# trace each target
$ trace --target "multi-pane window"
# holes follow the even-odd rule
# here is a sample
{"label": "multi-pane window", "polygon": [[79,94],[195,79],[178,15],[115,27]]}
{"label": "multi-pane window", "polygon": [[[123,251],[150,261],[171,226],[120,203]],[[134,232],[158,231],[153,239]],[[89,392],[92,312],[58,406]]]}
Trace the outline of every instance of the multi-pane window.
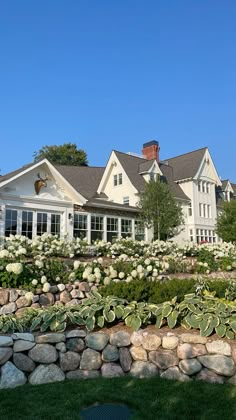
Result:
{"label": "multi-pane window", "polygon": [[22,235],[32,239],[33,227],[33,212],[31,211],[22,211],[22,216],[21,233]]}
{"label": "multi-pane window", "polygon": [[87,215],[75,213],[74,216],[74,237],[78,237],[82,239],[87,237]]}
{"label": "multi-pane window", "polygon": [[118,219],[116,218],[111,217],[107,217],[107,241],[111,242],[118,237]]}
{"label": "multi-pane window", "polygon": [[200,180],[198,183],[198,191],[201,192],[202,190],[202,183]]}
{"label": "multi-pane window", "polygon": [[39,212],[41,213],[37,213],[37,235],[40,236],[44,233],[48,232],[47,231],[47,213],[43,213]]}
{"label": "multi-pane window", "polygon": [[127,196],[128,197],[123,197],[123,204],[125,205],[129,205],[129,197]]}
{"label": "multi-pane window", "polygon": [[145,238],[145,229],[143,221],[139,220],[135,220],[135,240],[144,240]]}
{"label": "multi-pane window", "polygon": [[199,216],[202,217],[203,217],[203,204],[201,203],[199,203]]}
{"label": "multi-pane window", "polygon": [[190,241],[194,242],[193,241],[193,229],[190,229],[189,231]]}
{"label": "multi-pane window", "polygon": [[131,236],[132,234],[132,220],[130,219],[121,219],[121,236],[124,237]]}
{"label": "multi-pane window", "polygon": [[206,182],[202,182],[202,192],[205,193],[206,191]]}
{"label": "multi-pane window", "polygon": [[61,226],[60,219],[60,215],[58,214],[51,214],[51,234],[60,236],[60,224]]}
{"label": "multi-pane window", "polygon": [[208,203],[207,208],[208,218],[211,218],[211,205],[209,204]]}
{"label": "multi-pane window", "polygon": [[210,191],[210,184],[208,183],[206,183],[206,193],[208,193],[209,195]]}
{"label": "multi-pane window", "polygon": [[188,215],[191,216],[192,216],[192,202],[190,201],[188,205]]}
{"label": "multi-pane window", "polygon": [[8,209],[6,210],[5,225],[5,236],[10,236],[10,234],[15,235],[16,235],[17,231],[17,210]]}
{"label": "multi-pane window", "polygon": [[117,176],[117,174],[113,176],[113,184],[114,186],[121,185],[122,183],[122,173],[119,173]]}
{"label": "multi-pane window", "polygon": [[94,241],[98,239],[101,240],[103,239],[103,216],[98,216],[92,215],[91,218],[91,241]]}

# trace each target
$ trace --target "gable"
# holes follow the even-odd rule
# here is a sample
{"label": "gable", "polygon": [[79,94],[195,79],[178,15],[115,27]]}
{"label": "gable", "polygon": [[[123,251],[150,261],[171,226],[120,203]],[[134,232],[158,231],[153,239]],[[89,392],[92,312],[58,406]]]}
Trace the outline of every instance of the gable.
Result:
{"label": "gable", "polygon": [[[83,204],[87,201],[71,187],[71,186],[46,159],[36,164],[28,166],[27,168],[23,167],[21,171],[14,171],[13,176],[5,176],[3,181],[0,184],[0,192],[2,197],[11,198],[17,197],[21,199],[33,199],[43,201],[70,201]],[[46,181],[45,183],[42,181],[40,186],[40,178]]]}
{"label": "gable", "polygon": [[199,166],[199,168],[194,178],[195,180],[200,179],[200,178],[205,180],[216,184],[217,185],[221,185],[221,181],[219,177],[212,159],[208,149],[206,149],[205,153]]}

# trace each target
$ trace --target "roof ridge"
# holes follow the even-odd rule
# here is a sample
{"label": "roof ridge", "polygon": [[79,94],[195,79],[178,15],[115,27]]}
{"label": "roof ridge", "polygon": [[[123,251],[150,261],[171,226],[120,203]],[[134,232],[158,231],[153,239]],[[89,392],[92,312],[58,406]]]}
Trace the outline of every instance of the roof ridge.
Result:
{"label": "roof ridge", "polygon": [[61,167],[79,168],[97,168],[95,169],[99,168],[103,169],[106,167],[104,166],[94,166],[78,165],[65,165],[57,164],[53,164],[53,166],[58,167],[60,166]]}
{"label": "roof ridge", "polygon": [[208,149],[208,147],[206,146],[201,148],[188,152],[175,156],[171,158],[167,158],[163,160],[165,161],[168,161],[169,160],[178,158],[189,154],[197,152],[204,149]]}
{"label": "roof ridge", "polygon": [[123,152],[116,150],[113,149],[113,152],[122,154],[136,159],[141,159],[145,161],[149,161],[149,159],[147,159],[144,157],[135,156],[131,154],[130,154],[127,152]]}

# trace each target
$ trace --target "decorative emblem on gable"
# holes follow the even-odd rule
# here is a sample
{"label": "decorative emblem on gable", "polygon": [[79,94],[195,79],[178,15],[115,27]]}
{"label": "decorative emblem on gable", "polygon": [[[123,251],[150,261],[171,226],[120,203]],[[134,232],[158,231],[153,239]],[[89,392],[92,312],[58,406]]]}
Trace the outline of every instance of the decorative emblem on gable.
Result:
{"label": "decorative emblem on gable", "polygon": [[42,187],[47,187],[47,182],[45,181],[50,180],[50,178],[47,174],[43,179],[40,174],[39,172],[37,175],[39,179],[35,181],[34,185],[36,194],[38,195],[39,194]]}

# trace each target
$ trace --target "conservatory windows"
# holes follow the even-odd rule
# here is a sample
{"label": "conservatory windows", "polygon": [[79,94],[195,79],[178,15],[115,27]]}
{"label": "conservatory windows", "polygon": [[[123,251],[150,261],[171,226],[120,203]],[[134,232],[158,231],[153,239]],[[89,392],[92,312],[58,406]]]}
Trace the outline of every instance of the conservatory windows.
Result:
{"label": "conservatory windows", "polygon": [[27,237],[30,239],[32,239],[33,229],[33,212],[31,211],[22,211],[22,218],[21,229],[21,233],[22,235]]}
{"label": "conservatory windows", "polygon": [[74,216],[74,237],[77,237],[83,239],[87,237],[87,215],[75,213]]}
{"label": "conservatory windows", "polygon": [[118,237],[118,218],[108,217],[107,218],[107,241],[111,242]]}
{"label": "conservatory windows", "polygon": [[102,240],[103,238],[103,224],[104,220],[103,216],[98,216],[92,215],[91,218],[91,240],[92,242],[96,240]]}
{"label": "conservatory windows", "polygon": [[39,212],[38,214],[37,212],[37,236],[41,236],[42,234],[47,232],[47,213],[43,213]]}
{"label": "conservatory windows", "polygon": [[17,210],[9,209],[6,210],[5,225],[5,236],[16,235],[17,233]]}
{"label": "conservatory windows", "polygon": [[128,237],[132,236],[132,220],[130,219],[121,219],[121,236],[124,237]]}

